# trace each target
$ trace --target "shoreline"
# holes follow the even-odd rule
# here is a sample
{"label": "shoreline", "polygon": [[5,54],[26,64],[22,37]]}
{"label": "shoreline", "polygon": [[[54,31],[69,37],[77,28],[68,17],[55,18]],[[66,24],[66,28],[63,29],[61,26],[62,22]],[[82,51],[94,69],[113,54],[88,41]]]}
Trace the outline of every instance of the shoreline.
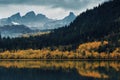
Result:
{"label": "shoreline", "polygon": [[0,59],[0,61],[120,61],[120,59]]}

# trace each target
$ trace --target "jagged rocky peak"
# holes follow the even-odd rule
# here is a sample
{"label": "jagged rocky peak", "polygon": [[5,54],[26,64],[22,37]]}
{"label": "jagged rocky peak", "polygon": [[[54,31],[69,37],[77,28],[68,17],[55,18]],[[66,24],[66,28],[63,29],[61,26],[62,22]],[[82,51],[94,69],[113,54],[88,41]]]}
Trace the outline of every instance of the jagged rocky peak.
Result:
{"label": "jagged rocky peak", "polygon": [[46,15],[42,14],[37,14],[36,19],[38,20],[45,19],[43,20],[48,20],[48,16],[47,18]]}
{"label": "jagged rocky peak", "polygon": [[37,14],[37,17],[44,17],[42,18],[47,17],[45,15],[41,14]]}
{"label": "jagged rocky peak", "polygon": [[72,12],[70,12],[68,16],[67,16],[62,20],[69,21],[70,21],[70,22],[74,20],[76,17],[76,15]]}
{"label": "jagged rocky peak", "polygon": [[35,17],[36,15],[34,11],[31,11],[27,13],[22,17]]}
{"label": "jagged rocky peak", "polygon": [[21,16],[19,12],[15,14],[10,17],[11,18],[21,18]]}
{"label": "jagged rocky peak", "polygon": [[75,16],[75,15],[72,11],[71,13],[70,11],[69,16]]}

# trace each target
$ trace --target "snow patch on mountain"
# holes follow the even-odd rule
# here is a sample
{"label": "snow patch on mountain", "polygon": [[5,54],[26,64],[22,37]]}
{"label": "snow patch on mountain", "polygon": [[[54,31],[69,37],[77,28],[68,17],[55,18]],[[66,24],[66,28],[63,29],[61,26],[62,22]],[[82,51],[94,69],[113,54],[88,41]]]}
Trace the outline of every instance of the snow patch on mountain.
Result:
{"label": "snow patch on mountain", "polygon": [[21,25],[19,23],[12,21],[12,24],[15,25]]}

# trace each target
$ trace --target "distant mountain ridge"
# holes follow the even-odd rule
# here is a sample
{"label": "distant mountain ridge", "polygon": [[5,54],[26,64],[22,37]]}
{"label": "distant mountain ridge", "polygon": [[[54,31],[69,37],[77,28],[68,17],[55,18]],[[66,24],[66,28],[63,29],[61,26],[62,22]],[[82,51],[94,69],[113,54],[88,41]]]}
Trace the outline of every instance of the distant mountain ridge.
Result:
{"label": "distant mountain ridge", "polygon": [[8,25],[12,25],[12,22],[19,23],[20,25],[24,25],[27,26],[32,29],[37,29],[41,30],[48,29],[53,29],[65,26],[65,25],[69,25],[76,17],[73,12],[69,12],[71,13],[66,17],[64,19],[58,20],[50,19],[44,15],[42,14],[35,14],[35,12],[33,11],[31,11],[27,13],[23,16],[20,15],[20,13],[17,13],[7,18],[1,19],[0,20],[0,24],[1,26]]}

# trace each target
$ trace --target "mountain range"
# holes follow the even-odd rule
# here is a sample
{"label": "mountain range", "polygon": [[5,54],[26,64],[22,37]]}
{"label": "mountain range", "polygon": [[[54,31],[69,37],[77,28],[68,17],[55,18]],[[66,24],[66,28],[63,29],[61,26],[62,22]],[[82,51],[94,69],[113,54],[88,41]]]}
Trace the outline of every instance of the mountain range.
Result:
{"label": "mountain range", "polygon": [[37,29],[38,30],[54,29],[57,28],[62,27],[66,25],[69,25],[76,17],[73,12],[70,12],[68,16],[60,20],[51,19],[42,14],[35,14],[35,12],[33,11],[31,11],[27,13],[23,16],[20,15],[20,13],[17,13],[7,18],[0,19],[0,26],[9,25],[24,25],[29,27],[30,29],[35,30]]}

